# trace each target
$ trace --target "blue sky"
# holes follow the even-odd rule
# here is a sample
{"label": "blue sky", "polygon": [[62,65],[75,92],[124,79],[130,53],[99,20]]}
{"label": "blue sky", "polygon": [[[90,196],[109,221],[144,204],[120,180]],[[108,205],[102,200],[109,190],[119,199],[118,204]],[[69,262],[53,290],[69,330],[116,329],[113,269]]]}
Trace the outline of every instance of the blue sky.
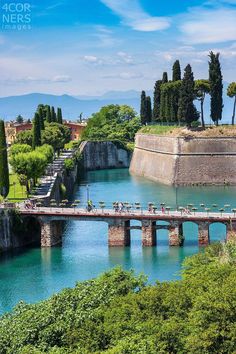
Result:
{"label": "blue sky", "polygon": [[[155,81],[161,77],[163,71],[168,71],[170,75],[173,61],[180,58],[182,69],[190,62],[196,78],[208,78],[207,54],[211,50],[220,52],[223,72],[225,82],[236,81],[235,67],[236,61],[236,0],[180,0],[76,0],[45,0],[19,1],[26,11],[7,7],[12,1],[1,1],[0,18],[1,23],[0,44],[0,96],[5,96],[36,92],[59,94],[88,95],[98,95],[110,90],[152,89]],[[6,27],[6,16],[10,15],[29,15],[30,21],[25,28],[14,29],[15,16],[10,20],[11,29]],[[22,25],[21,19],[17,18],[17,25]],[[29,2],[31,6],[30,11],[27,10]]]}

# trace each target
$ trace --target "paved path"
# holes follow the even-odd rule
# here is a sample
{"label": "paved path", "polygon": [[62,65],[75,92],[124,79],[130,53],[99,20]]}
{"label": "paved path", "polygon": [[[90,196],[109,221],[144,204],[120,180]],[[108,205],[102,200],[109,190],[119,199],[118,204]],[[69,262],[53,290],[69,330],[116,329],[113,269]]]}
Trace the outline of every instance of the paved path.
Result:
{"label": "paved path", "polygon": [[104,219],[115,219],[138,220],[144,220],[144,219],[156,221],[160,220],[161,221],[180,220],[184,222],[189,221],[200,221],[221,222],[225,222],[236,221],[236,215],[233,213],[205,212],[198,212],[187,214],[183,212],[179,211],[173,211],[162,213],[161,211],[157,211],[154,213],[147,210],[138,211],[134,210],[127,212],[117,212],[112,209],[95,209],[89,212],[85,209],[79,208],[73,208],[69,207],[67,208],[41,207],[37,207],[34,209],[27,209],[22,206],[20,208],[20,213],[23,215],[28,215],[54,217],[58,217],[68,219],[68,218],[77,219]]}

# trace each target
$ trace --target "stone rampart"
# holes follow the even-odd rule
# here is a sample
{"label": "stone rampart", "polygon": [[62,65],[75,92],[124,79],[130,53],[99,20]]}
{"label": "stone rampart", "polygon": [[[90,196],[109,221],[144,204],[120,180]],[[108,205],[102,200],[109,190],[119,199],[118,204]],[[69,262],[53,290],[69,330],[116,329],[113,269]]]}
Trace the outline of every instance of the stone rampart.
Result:
{"label": "stone rampart", "polygon": [[161,136],[142,134],[136,134],[135,148],[131,162],[130,169],[131,173],[142,176],[167,184],[183,185],[200,184],[213,185],[211,184],[222,185],[227,184],[236,185],[236,137],[205,138],[193,137],[175,137]]}

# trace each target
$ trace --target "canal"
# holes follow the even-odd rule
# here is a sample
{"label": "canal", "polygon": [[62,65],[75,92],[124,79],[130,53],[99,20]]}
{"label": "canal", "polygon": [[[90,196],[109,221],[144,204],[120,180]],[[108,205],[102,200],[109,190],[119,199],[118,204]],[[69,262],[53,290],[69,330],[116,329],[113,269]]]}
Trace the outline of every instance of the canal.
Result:
{"label": "canal", "polygon": [[[82,281],[94,277],[107,270],[118,265],[126,269],[134,269],[136,273],[144,272],[148,277],[150,282],[179,279],[180,275],[181,265],[184,258],[198,252],[197,226],[191,223],[184,224],[185,244],[182,248],[169,248],[168,243],[168,235],[166,229],[158,232],[156,247],[142,249],[141,244],[141,231],[137,230],[131,232],[131,248],[115,248],[109,249],[107,245],[107,224],[99,222],[90,222],[68,221],[63,236],[63,242],[62,247],[47,249],[36,248],[18,250],[0,256],[0,314],[10,310],[21,300],[32,303],[44,299],[66,287],[73,287],[77,281]],[[139,202],[145,206],[149,202],[160,203],[164,202],[170,206],[174,206],[177,200],[178,206],[192,204],[200,209],[200,205],[216,209],[229,204],[228,208],[235,208],[235,197],[236,187],[180,187],[176,192],[175,188],[156,183],[143,178],[131,176],[126,169],[89,172],[81,183],[76,192],[75,197],[85,203],[89,192],[89,196],[95,204],[103,200],[107,206],[118,200],[134,203]],[[225,227],[220,224],[213,224],[210,230],[210,237],[212,242],[225,239]]]}

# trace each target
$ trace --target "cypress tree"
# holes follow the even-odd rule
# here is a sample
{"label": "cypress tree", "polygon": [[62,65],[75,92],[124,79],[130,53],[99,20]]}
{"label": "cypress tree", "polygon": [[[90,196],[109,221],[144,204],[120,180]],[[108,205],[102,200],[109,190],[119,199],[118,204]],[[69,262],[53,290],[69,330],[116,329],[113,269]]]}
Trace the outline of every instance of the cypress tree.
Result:
{"label": "cypress tree", "polygon": [[146,124],[147,120],[146,122],[147,112],[146,99],[146,95],[145,91],[142,91],[141,95],[141,99],[140,114],[141,123],[144,124]]}
{"label": "cypress tree", "polygon": [[42,107],[40,106],[38,110],[38,112],[40,123],[40,129],[43,130],[44,130],[45,126],[44,128],[44,116]]}
{"label": "cypress tree", "polygon": [[172,71],[173,71],[172,77],[172,81],[175,81],[173,82],[181,80],[181,71],[179,59],[178,61],[177,59],[173,65]]}
{"label": "cypress tree", "polygon": [[47,105],[46,110],[46,120],[49,124],[50,123],[52,122],[51,115],[50,106]]}
{"label": "cypress tree", "polygon": [[160,121],[160,110],[161,92],[161,88],[162,80],[157,80],[155,84],[154,90],[153,107],[153,121],[157,121],[156,122]]}
{"label": "cypress tree", "polygon": [[40,118],[38,113],[36,111],[33,121],[33,136],[32,145],[33,149],[34,149],[39,146],[41,146],[41,135],[40,122]]}
{"label": "cypress tree", "polygon": [[63,124],[62,112],[61,108],[57,108],[57,121],[59,124]]}
{"label": "cypress tree", "polygon": [[151,98],[152,97],[148,96],[146,98],[146,122],[151,122],[152,120],[152,109]]}
{"label": "cypress tree", "polygon": [[4,121],[0,119],[0,194],[5,198],[6,198],[9,192],[9,173],[8,164],[7,151],[7,147],[5,131]]}
{"label": "cypress tree", "polygon": [[166,90],[165,92],[164,87],[161,87],[161,91],[160,106],[160,118],[161,122],[165,122],[166,120],[165,111],[166,95]]}
{"label": "cypress tree", "polygon": [[168,76],[167,72],[163,72],[162,83],[165,84],[163,83],[168,83]]}
{"label": "cypress tree", "polygon": [[209,81],[210,85],[211,105],[211,119],[218,125],[219,120],[223,119],[222,118],[223,100],[223,79],[221,71],[221,67],[219,59],[220,54],[219,53],[215,54],[211,51],[209,55],[210,59],[209,64]]}
{"label": "cypress tree", "polygon": [[191,123],[199,118],[199,115],[193,103],[194,97],[195,99],[194,90],[194,78],[191,66],[188,64],[185,69],[180,92],[179,106],[178,113],[178,117],[179,121],[182,121],[186,123],[188,127],[191,126]]}
{"label": "cypress tree", "polygon": [[52,105],[51,110],[51,122],[56,122],[57,120],[57,119],[54,107]]}

